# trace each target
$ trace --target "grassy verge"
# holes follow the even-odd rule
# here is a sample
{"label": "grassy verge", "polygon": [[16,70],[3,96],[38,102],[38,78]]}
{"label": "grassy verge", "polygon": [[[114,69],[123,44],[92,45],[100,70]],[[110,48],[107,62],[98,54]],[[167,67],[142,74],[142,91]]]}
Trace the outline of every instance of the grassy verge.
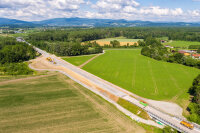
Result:
{"label": "grassy verge", "polygon": [[120,105],[134,114],[137,115],[142,118],[148,120],[149,119],[149,115],[143,110],[137,106],[121,98],[118,98],[120,99],[116,102]]}

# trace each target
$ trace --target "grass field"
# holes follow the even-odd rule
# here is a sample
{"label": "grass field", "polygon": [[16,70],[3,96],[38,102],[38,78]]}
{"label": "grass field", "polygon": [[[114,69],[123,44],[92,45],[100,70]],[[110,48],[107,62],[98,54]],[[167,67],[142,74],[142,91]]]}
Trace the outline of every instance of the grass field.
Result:
{"label": "grass field", "polygon": [[151,99],[158,100],[163,100],[175,102],[185,107],[183,100],[188,101],[189,97],[188,90],[192,84],[193,80],[200,72],[198,69],[184,66],[182,65],[158,61],[152,59],[141,55],[139,49],[135,50],[108,50],[105,54],[100,56],[89,63],[83,67],[83,69],[98,76],[119,86],[123,88],[140,96]]}
{"label": "grass field", "polygon": [[68,62],[74,65],[79,66],[88,60],[97,55],[87,55],[85,56],[79,56],[71,57],[67,57],[61,58]]}
{"label": "grass field", "polygon": [[[93,132],[97,133],[102,132],[110,133],[123,132],[145,132],[145,130],[132,121],[116,109],[116,108],[99,97],[73,81],[63,75],[55,73],[55,75],[50,75],[47,77],[37,78],[26,80],[15,80],[11,82],[7,83],[0,83],[0,132],[5,133],[39,132],[44,133],[61,132],[66,133]],[[148,127],[144,129],[152,130]]]}
{"label": "grass field", "polygon": [[165,43],[164,45],[168,45],[176,47],[186,48],[186,49],[191,45],[200,45],[200,42],[196,42],[184,41],[173,41],[169,43]]}

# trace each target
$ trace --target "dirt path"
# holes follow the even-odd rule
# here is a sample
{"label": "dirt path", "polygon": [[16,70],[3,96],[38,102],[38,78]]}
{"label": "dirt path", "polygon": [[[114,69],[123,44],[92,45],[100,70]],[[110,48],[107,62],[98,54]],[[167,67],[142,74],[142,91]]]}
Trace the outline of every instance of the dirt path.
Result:
{"label": "dirt path", "polygon": [[103,54],[99,54],[93,57],[78,67],[81,68],[96,58],[105,53],[101,53]]}
{"label": "dirt path", "polygon": [[47,75],[43,75],[32,77],[23,78],[11,80],[5,81],[0,82],[0,85],[11,83],[16,82],[28,80],[37,79],[44,77],[48,77],[56,74],[49,74]]}

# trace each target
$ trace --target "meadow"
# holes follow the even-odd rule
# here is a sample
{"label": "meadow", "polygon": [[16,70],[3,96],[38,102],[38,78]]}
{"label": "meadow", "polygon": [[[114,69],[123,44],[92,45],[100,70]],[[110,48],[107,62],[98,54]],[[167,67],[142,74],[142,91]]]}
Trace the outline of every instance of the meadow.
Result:
{"label": "meadow", "polygon": [[5,81],[0,83],[0,132],[5,133],[40,132],[44,133],[49,132],[47,133],[59,132],[64,133],[68,132],[72,133],[85,132],[106,132],[110,133],[117,132],[146,132],[143,128],[132,121],[120,112],[113,106],[98,96],[94,94],[65,76],[57,73],[49,75],[46,75],[46,77],[40,77],[31,79],[23,80],[15,80],[11,82],[7,83]]}
{"label": "meadow", "polygon": [[140,49],[130,50],[107,50],[105,54],[100,56],[87,64],[82,68],[85,70],[123,88],[140,96],[151,99],[158,100],[163,100],[168,101],[175,102],[182,106],[186,106],[187,102],[182,101],[189,101],[189,96],[188,91],[191,86],[194,79],[200,72],[198,69],[181,65],[179,64],[174,64],[155,60],[141,55]]}
{"label": "meadow", "polygon": [[200,45],[200,42],[196,42],[184,41],[173,41],[171,42],[163,44],[165,45],[169,45],[174,47],[178,47],[187,49],[190,45]]}
{"label": "meadow", "polygon": [[79,66],[88,60],[97,55],[85,55],[83,56],[77,56],[67,57],[63,57],[62,59],[76,66]]}

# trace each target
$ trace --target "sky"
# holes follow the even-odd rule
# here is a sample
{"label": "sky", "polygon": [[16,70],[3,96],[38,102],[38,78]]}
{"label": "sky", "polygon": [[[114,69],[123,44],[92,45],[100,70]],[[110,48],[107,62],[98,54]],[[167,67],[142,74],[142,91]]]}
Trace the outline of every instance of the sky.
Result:
{"label": "sky", "polygon": [[37,21],[55,18],[68,18],[72,17],[89,18],[112,19],[140,20],[147,21],[184,22],[200,22],[200,0],[0,0],[0,18],[4,18],[17,19],[28,21]]}

